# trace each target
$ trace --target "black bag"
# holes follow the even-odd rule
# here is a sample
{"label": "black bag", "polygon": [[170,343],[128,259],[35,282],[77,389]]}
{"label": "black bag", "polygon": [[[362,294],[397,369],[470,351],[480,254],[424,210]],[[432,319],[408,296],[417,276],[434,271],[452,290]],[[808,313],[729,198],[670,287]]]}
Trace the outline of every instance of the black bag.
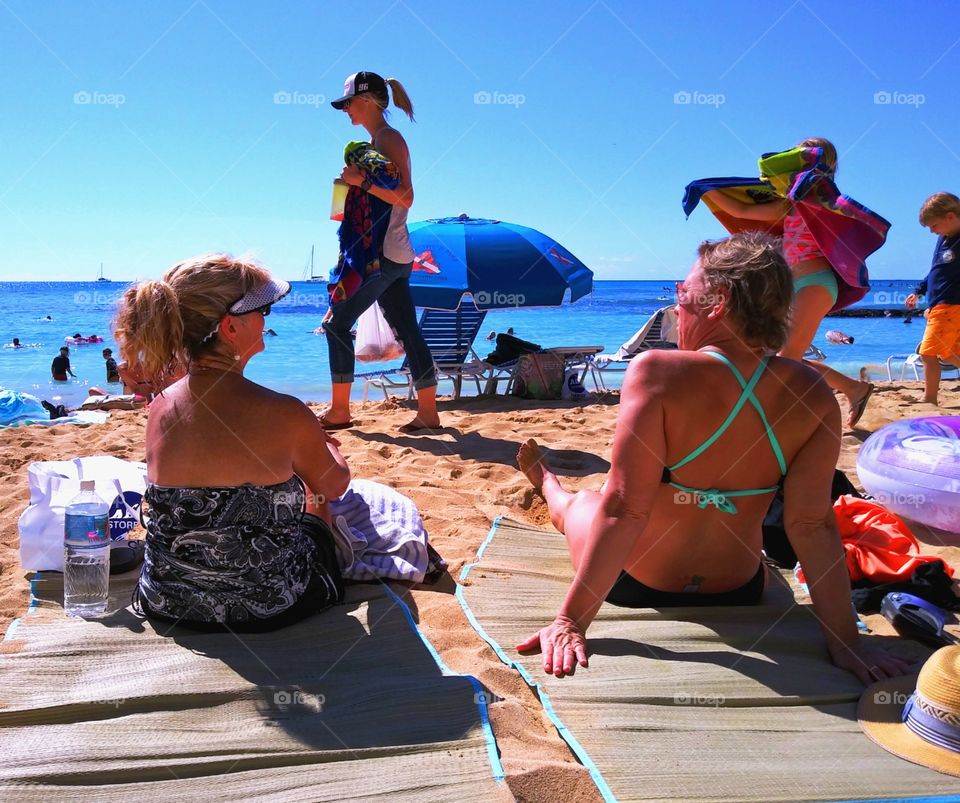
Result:
{"label": "black bag", "polygon": [[496,347],[484,360],[493,365],[499,365],[514,361],[524,354],[536,353],[542,350],[540,346],[508,334],[498,334],[496,338]]}
{"label": "black bag", "polygon": [[[792,569],[797,564],[797,557],[787,537],[784,525],[784,490],[780,488],[771,503],[762,525],[763,535],[763,549],[769,558],[781,566]],[[831,491],[831,500],[835,501],[842,495],[851,495],[863,498],[843,472],[835,468]]]}

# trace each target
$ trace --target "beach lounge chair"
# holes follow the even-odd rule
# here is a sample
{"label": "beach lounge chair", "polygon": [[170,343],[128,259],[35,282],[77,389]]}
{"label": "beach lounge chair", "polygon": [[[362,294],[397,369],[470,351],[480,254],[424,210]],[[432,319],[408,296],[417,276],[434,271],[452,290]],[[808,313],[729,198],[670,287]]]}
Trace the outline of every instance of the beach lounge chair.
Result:
{"label": "beach lounge chair", "polygon": [[[490,366],[482,361],[471,347],[483,323],[486,313],[472,306],[462,305],[457,311],[425,309],[420,317],[419,328],[436,364],[438,380],[449,380],[453,382],[455,398],[459,398],[464,377],[476,382],[478,394],[482,392],[480,381],[487,379]],[[415,396],[413,382],[406,357],[399,368],[386,371],[357,375],[365,380],[363,395],[364,402],[371,387],[381,389],[386,400],[390,389],[406,389],[410,400]]]}
{"label": "beach lounge chair", "polygon": [[607,359],[590,356],[586,358],[587,370],[598,392],[609,390],[604,380],[604,374],[623,374],[633,358],[638,354],[651,349],[677,349],[676,316],[675,307],[671,305],[657,310],[631,338],[623,344],[611,358]]}
{"label": "beach lounge chair", "polygon": [[[923,366],[922,358],[918,351],[920,345],[918,342],[917,349],[914,353],[908,355],[904,354],[889,356],[886,361],[887,377],[889,382],[894,379],[893,373],[895,363],[900,361],[898,379],[903,381],[906,377],[907,368],[912,368],[915,380],[920,380],[922,377],[920,372]],[[953,372],[960,378],[960,369],[953,365],[938,359],[942,372]]]}

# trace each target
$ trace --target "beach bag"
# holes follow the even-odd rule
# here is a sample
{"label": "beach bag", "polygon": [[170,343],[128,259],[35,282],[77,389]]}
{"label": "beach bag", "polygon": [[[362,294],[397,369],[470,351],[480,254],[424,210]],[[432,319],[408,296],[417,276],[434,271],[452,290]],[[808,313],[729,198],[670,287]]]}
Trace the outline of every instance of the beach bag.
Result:
{"label": "beach bag", "polygon": [[404,356],[404,349],[397,339],[395,333],[387,321],[378,303],[374,302],[369,308],[362,313],[357,322],[357,333],[355,347],[355,353],[356,359],[362,362],[376,362],[393,360]]}
{"label": "beach bag", "polygon": [[64,509],[80,491],[80,480],[94,480],[97,494],[110,503],[108,526],[111,540],[125,540],[139,524],[140,507],[146,486],[146,464],[122,460],[113,456],[99,455],[64,461],[32,462],[28,468],[30,503],[19,519],[20,557],[23,569],[29,571],[51,570],[62,571],[64,560]]}
{"label": "beach bag", "polygon": [[565,361],[560,355],[547,351],[539,353],[522,355],[519,359],[513,389],[513,395],[529,399],[548,400],[557,400],[561,398],[564,376]]}
{"label": "beach bag", "polygon": [[[782,486],[773,499],[762,524],[763,540],[763,549],[768,558],[783,567],[792,569],[797,563],[797,556],[787,536],[784,523],[784,494]],[[835,468],[831,488],[831,501],[835,502],[843,495],[860,496],[855,487],[841,470]]]}

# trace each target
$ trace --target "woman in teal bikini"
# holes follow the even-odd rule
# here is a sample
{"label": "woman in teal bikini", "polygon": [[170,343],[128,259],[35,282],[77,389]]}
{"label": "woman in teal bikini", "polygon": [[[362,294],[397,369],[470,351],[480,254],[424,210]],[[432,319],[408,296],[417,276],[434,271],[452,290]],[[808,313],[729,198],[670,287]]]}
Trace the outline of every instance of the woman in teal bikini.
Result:
{"label": "woman in teal bikini", "polygon": [[[783,253],[793,276],[795,296],[789,337],[779,352],[780,356],[800,360],[809,348],[823,319],[837,301],[838,287],[836,275],[800,216],[788,200],[777,200],[760,205],[746,204],[714,191],[705,194],[723,210],[742,219],[755,220],[759,223],[772,224],[783,220]],[[844,394],[848,400],[849,410],[846,423],[850,429],[860,421],[873,388],[872,384],[851,378],[820,363],[809,363],[824,376],[831,388]],[[835,174],[837,166],[837,153],[834,145],[824,138],[810,138],[798,143],[796,147],[823,149],[823,163]]]}
{"label": "woman in teal bikini", "polygon": [[905,672],[906,663],[860,643],[851,611],[849,580],[832,510],[830,487],[840,447],[839,408],[822,378],[803,362],[772,356],[786,342],[793,281],[776,240],[755,231],[703,246],[686,280],[677,286],[680,351],[648,351],[633,360],[625,377],[613,445],[610,472],[602,491],[567,492],[546,465],[536,441],[527,441],[517,455],[521,470],[546,499],[553,525],[565,535],[576,575],[555,621],[517,646],[522,650],[542,649],[544,670],[561,676],[586,663],[586,630],[604,600],[629,607],[752,604],[761,599],[765,576],[761,558],[763,518],[778,487],[784,486],[786,530],[804,568],[832,660],[865,682]]}

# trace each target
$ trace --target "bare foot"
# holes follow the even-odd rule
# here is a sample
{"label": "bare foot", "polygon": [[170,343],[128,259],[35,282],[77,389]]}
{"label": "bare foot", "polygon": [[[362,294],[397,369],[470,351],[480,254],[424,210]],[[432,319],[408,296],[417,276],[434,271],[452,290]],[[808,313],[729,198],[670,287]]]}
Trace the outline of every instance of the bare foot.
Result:
{"label": "bare foot", "polygon": [[545,475],[551,472],[546,462],[543,453],[535,439],[529,439],[521,445],[517,455],[518,465],[536,491],[542,491]]}

